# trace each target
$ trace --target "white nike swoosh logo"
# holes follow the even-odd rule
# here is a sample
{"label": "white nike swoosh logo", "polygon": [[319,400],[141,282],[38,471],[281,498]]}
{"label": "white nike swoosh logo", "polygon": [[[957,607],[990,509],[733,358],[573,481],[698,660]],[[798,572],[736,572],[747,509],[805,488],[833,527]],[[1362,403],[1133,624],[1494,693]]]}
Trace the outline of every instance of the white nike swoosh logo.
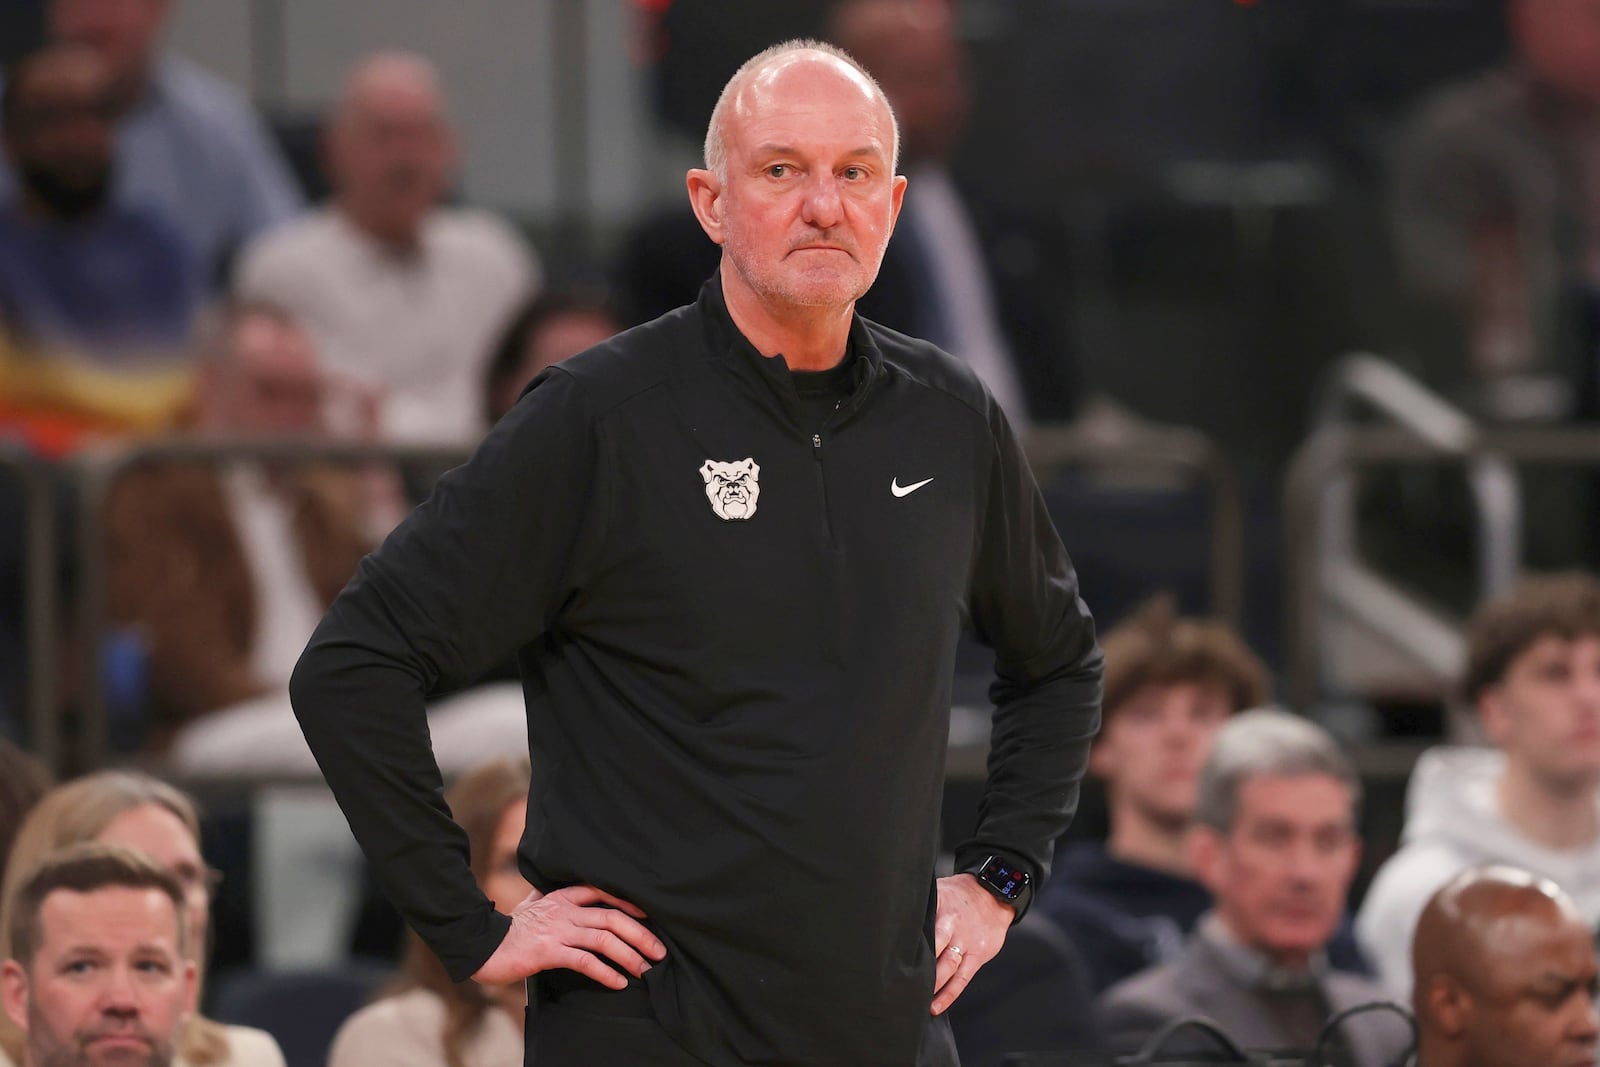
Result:
{"label": "white nike swoosh logo", "polygon": [[892,480],[891,487],[892,494],[897,498],[904,497],[912,493],[931,482],[934,478],[930,478],[905,486],[901,486],[898,482],[897,477]]}

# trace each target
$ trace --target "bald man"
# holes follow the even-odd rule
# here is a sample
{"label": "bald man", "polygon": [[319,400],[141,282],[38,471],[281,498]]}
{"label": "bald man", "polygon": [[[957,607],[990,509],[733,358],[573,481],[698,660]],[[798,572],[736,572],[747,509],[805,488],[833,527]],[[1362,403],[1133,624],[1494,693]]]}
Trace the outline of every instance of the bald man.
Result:
{"label": "bald man", "polygon": [[427,60],[409,53],[380,53],[361,62],[351,72],[330,117],[325,146],[333,203],[248,248],[235,285],[240,297],[286,308],[309,329],[328,369],[358,381],[382,397],[381,423],[384,435],[395,442],[474,444],[484,429],[478,385],[500,332],[524,301],[540,286],[541,272],[532,251],[504,220],[482,211],[442,207],[440,201],[453,179],[460,152],[437,73]]}
{"label": "bald man", "polygon": [[1593,935],[1571,900],[1558,886],[1513,867],[1493,866],[1468,869],[1433,895],[1422,913],[1413,942],[1414,983],[1413,1004],[1420,1031],[1418,1067],[1593,1067],[1600,1027],[1594,1003],[1600,989]]}
{"label": "bald man", "polygon": [[[1101,667],[1092,620],[1006,416],[972,371],[935,347],[859,317],[855,302],[873,284],[904,195],[893,113],[872,78],[836,47],[796,40],[757,56],[732,77],[709,123],[704,164],[685,175],[691,208],[722,260],[695,302],[546,369],[468,461],[361,568],[310,641],[290,688],[302,729],[386,892],[456,978],[500,985],[533,976],[529,1054],[537,1064],[834,1067],[954,1067],[957,1059],[945,1013],[1023,913],[1074,808],[1098,714]],[[423,696],[517,651],[537,773],[518,859],[536,893],[502,916],[475,886],[463,834],[442,809]],[[956,874],[935,878],[955,646],[964,616],[994,649],[997,674],[990,777],[975,835],[956,852]]]}

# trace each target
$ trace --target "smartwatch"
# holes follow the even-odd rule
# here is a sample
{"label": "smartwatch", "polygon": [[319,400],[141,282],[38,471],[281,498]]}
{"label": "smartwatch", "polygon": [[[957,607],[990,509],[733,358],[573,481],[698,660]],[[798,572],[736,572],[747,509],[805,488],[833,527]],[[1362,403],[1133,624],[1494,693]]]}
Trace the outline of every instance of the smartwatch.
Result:
{"label": "smartwatch", "polygon": [[1000,900],[1013,906],[1020,914],[1031,893],[1031,875],[1028,870],[997,855],[991,854],[978,866],[967,869],[985,888]]}

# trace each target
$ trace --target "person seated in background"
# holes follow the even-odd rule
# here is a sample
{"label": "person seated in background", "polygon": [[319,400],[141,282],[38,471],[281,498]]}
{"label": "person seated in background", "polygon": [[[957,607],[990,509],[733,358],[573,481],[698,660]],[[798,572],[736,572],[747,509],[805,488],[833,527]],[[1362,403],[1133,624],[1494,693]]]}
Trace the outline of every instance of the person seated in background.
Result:
{"label": "person seated in background", "polygon": [[[25,819],[13,844],[0,894],[0,956],[13,955],[16,947],[10,940],[29,875],[60,850],[87,843],[127,847],[148,856],[180,884],[183,905],[185,957],[198,969],[197,984],[203,989],[212,889],[211,875],[199,848],[199,817],[190,797],[159,779],[129,771],[103,771],[61,784],[44,796]],[[179,1067],[284,1067],[284,1058],[275,1041],[262,1031],[236,1026],[223,1026],[195,1013],[183,1027],[175,1063]],[[0,1025],[0,1067],[38,1067],[24,1060],[25,1034],[18,1026]]]}
{"label": "person seated in background", "polygon": [[526,386],[544,369],[605,340],[622,330],[605,301],[576,290],[545,292],[527,302],[505,328],[489,362],[484,383],[485,416],[489,426],[498,421],[514,405]]}
{"label": "person seated in background", "polygon": [[0,1000],[11,1023],[24,1036],[27,1067],[95,1067],[123,1064],[141,1067],[172,1067],[179,1041],[197,1003],[197,969],[186,953],[183,892],[171,874],[132,849],[85,845],[46,859],[19,887],[7,931],[10,950],[0,969]]}
{"label": "person seated in background", "polygon": [[1435,322],[1423,341],[1432,383],[1477,414],[1499,420],[1564,419],[1593,408],[1594,359],[1579,294],[1600,288],[1600,0],[1509,0],[1506,7],[1514,57],[1504,66],[1445,89],[1427,101],[1399,142],[1392,177],[1393,229],[1404,285],[1416,302],[1419,322]]}
{"label": "person seated in background", "polygon": [[170,424],[189,387],[187,345],[203,293],[198,268],[179,231],[149,208],[121,205],[110,197],[115,170],[109,72],[94,52],[80,46],[51,46],[16,62],[3,88],[4,149],[18,182],[0,195],[0,421],[78,420],[84,429],[154,429]]}
{"label": "person seated in background", "polygon": [[1210,894],[1194,877],[1187,841],[1193,820],[1198,778],[1216,734],[1234,713],[1262,704],[1268,698],[1268,675],[1263,664],[1225,623],[1177,617],[1172,600],[1164,596],[1147,603],[1132,617],[1111,629],[1102,640],[1106,669],[1101,730],[1090,751],[1090,771],[1104,782],[1110,827],[1107,841],[1066,843],[1038,900],[1038,909],[1059,924],[1087,962],[1095,993],[1147,967],[1175,959],[1200,916],[1211,907]]}
{"label": "person seated in background", "polygon": [[309,330],[329,368],[384,392],[381,422],[385,438],[394,442],[466,445],[475,442],[484,430],[480,389],[492,345],[515,310],[540,285],[541,271],[529,248],[505,222],[487,212],[440,206],[459,155],[435,70],[427,60],[413,54],[384,53],[362,60],[351,74],[331,115],[326,144],[328,169],[334,189],[332,204],[250,245],[241,260],[234,290],[241,299],[266,301],[288,309]]}
{"label": "person seated in background", "polygon": [[[400,978],[387,994],[346,1021],[335,1038],[327,1067],[499,1067],[521,1063],[523,1058],[526,993],[522,983],[491,989],[472,982],[452,983],[438,960],[414,932],[409,934]],[[534,890],[519,871],[517,851],[523,833],[530,778],[528,762],[502,759],[484,765],[464,775],[445,793],[450,812],[467,833],[473,872],[478,884],[500,912],[508,913]]]}
{"label": "person seated in background", "polygon": [[[293,727],[283,695],[296,658],[324,610],[384,531],[370,521],[376,512],[400,515],[396,500],[368,501],[368,485],[356,472],[320,464],[278,465],[241,461],[224,465],[172,461],[137,465],[115,480],[104,505],[108,610],[112,623],[129,628],[144,648],[149,748],[172,752],[179,765],[194,771],[223,774],[230,764],[203,762],[222,754],[188,757],[185,746],[202,743],[207,718],[278,693],[283,717]],[[324,374],[307,334],[286,314],[269,306],[245,305],[228,312],[203,358],[193,431],[198,441],[329,441],[328,416],[338,386]],[[243,742],[234,756],[269,764],[274,754]]]}
{"label": "person seated in background", "polygon": [[[1168,1023],[1198,1014],[1211,1018],[1243,1049],[1315,1049],[1325,1024],[1332,1014],[1385,997],[1373,980],[1331,969],[1325,949],[1338,927],[1362,846],[1355,825],[1361,783],[1335,739],[1309,721],[1281,710],[1257,709],[1236,715],[1217,733],[1199,781],[1190,846],[1193,867],[1214,898],[1215,908],[1200,920],[1178,959],[1140,973],[1112,987],[1097,1000],[1095,1012],[1109,1047],[1118,1052],[1134,1051]],[[1341,1027],[1330,1041],[1338,1061],[1358,1067],[1386,1067],[1410,1046],[1409,1033],[1398,1017],[1382,1012]],[[1175,1041],[1168,1050],[1181,1053],[1187,1044]]]}
{"label": "person seated in background", "polygon": [[10,741],[0,738],[0,880],[3,876],[12,843],[23,820],[40,798],[50,789],[52,782],[49,772],[33,755]]}
{"label": "person seated in background", "polygon": [[1413,941],[1413,1005],[1419,1031],[1416,1067],[1526,1067],[1530,1065],[1587,1065],[1595,1062],[1600,1026],[1595,1003],[1600,987],[1593,932],[1571,899],[1554,883],[1515,868],[1492,866],[1467,869],[1431,896],[1422,912]]}
{"label": "person seated in background", "polygon": [[[218,292],[231,258],[251,236],[291,218],[302,209],[301,196],[267,129],[245,99],[229,83],[161,46],[174,0],[47,0],[47,24],[53,42],[83,46],[96,54],[109,72],[108,119],[116,120],[116,201],[122,205],[155,213],[177,229],[209,292]],[[0,167],[0,190],[15,182],[17,176]]]}
{"label": "person seated in background", "polygon": [[1437,747],[1420,756],[1411,774],[1401,849],[1378,870],[1357,918],[1357,934],[1390,994],[1404,1000],[1411,988],[1411,936],[1427,897],[1461,870],[1474,864],[1507,863],[1552,880],[1571,896],[1591,926],[1600,920],[1600,645],[1600,580],[1580,572],[1526,578],[1508,593],[1482,606],[1469,623],[1461,697],[1473,706],[1493,747]]}

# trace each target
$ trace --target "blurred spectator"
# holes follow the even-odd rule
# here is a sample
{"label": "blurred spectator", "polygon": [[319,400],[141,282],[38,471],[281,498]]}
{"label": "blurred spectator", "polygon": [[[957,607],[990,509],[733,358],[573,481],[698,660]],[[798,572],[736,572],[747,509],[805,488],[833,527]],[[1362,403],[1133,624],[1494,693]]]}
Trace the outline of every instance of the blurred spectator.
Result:
{"label": "blurred spectator", "polygon": [[[401,978],[391,993],[350,1018],[340,1030],[329,1056],[328,1067],[491,1067],[521,1063],[526,992],[522,983],[491,989],[472,982],[452,983],[438,960],[415,933],[410,933]],[[467,832],[473,871],[479,885],[500,912],[508,913],[533,890],[519,870],[517,853],[524,827],[530,775],[527,762],[502,759],[468,772],[445,795],[452,816]]]}
{"label": "blurred spectator", "polygon": [[[110,107],[116,119],[116,197],[120,203],[153,211],[182,232],[192,257],[210,286],[216,287],[232,257],[252,235],[292,217],[301,207],[299,193],[267,130],[249,105],[233,87],[189,61],[161,49],[161,38],[173,0],[49,0],[48,21],[52,36],[60,42],[84,45],[99,55],[110,74]],[[14,179],[0,167],[0,188]]]}
{"label": "blurred spectator", "polygon": [[1106,634],[1102,643],[1107,665],[1101,732],[1091,748],[1090,771],[1105,782],[1110,828],[1106,843],[1082,841],[1065,848],[1038,902],[1039,909],[1058,923],[1086,959],[1095,993],[1147,967],[1176,959],[1199,917],[1211,907],[1210,894],[1195,879],[1186,845],[1193,819],[1198,778],[1216,734],[1233,714],[1266,701],[1269,684],[1264,666],[1225,624],[1176,617],[1172,600],[1161,597]]}
{"label": "blurred spectator", "polygon": [[1468,869],[1432,896],[1424,909],[1414,937],[1414,1010],[1420,1031],[1417,1067],[1523,1067],[1530,1064],[1594,1064],[1600,1028],[1595,1002],[1600,990],[1593,933],[1569,896],[1551,882],[1507,866]]}
{"label": "blurred spectator", "polygon": [[175,0],[50,0],[49,25],[60,40],[82,43],[99,52],[112,68],[119,110],[118,157],[122,173],[119,189],[130,201],[149,204],[179,223],[215,290],[223,289],[233,259],[251,238],[292,218],[304,208],[300,194],[271,134],[252,106],[233,86],[186,59],[162,48],[162,35]]}
{"label": "blurred spectator", "polygon": [[487,213],[439,206],[456,164],[457,147],[433,66],[415,54],[385,53],[363,60],[351,75],[332,116],[327,140],[328,168],[336,191],[332,205],[252,245],[241,262],[236,289],[243,298],[268,301],[290,309],[311,333],[329,367],[386,392],[381,422],[388,440],[456,444],[475,442],[483,429],[480,391],[492,344],[514,311],[540,282],[540,270],[525,244],[503,221]]}
{"label": "blurred spectator", "polygon": [[0,989],[8,1019],[25,1033],[26,1063],[34,1067],[85,1067],[118,1063],[170,1067],[197,998],[196,971],[184,954],[182,891],[168,872],[131,850],[86,846],[47,860],[20,890],[9,936],[14,950],[0,967]]}
{"label": "blurred spectator", "polygon": [[605,302],[579,293],[550,291],[530,300],[506,327],[490,361],[485,380],[485,411],[489,424],[496,422],[515,404],[525,387],[544,369],[597,344],[621,330]]}
{"label": "blurred spectator", "polygon": [[934,342],[971,364],[1015,424],[1070,417],[1079,399],[1072,354],[1068,345],[1062,279],[1049,273],[1063,253],[1047,241],[1044,220],[1017,218],[1004,205],[984,202],[960,185],[948,167],[971,105],[967,53],[956,32],[955,12],[948,0],[842,0],[830,13],[830,39],[853,54],[876,78],[894,108],[900,135],[900,171],[909,178],[903,209],[877,280],[859,305],[864,316]]}
{"label": "blurred spectator", "polygon": [[[1384,997],[1372,980],[1330,969],[1325,949],[1338,927],[1361,848],[1355,824],[1361,783],[1336,741],[1313,723],[1283,711],[1264,709],[1240,713],[1218,732],[1200,778],[1190,848],[1195,869],[1215,899],[1215,909],[1202,919],[1178,959],[1129,978],[1108,990],[1097,1004],[1097,1017],[1113,1050],[1132,1051],[1168,1022],[1196,1015],[1207,1016],[1247,1049],[1312,1049],[1330,1014]],[[1410,1043],[1399,1018],[1381,1016],[1342,1028],[1344,1055],[1329,1061],[1368,1067],[1388,1067]]]}
{"label": "blurred spectator", "polygon": [[[366,484],[354,472],[321,464],[282,465],[243,461],[222,465],[175,461],[137,465],[116,480],[104,507],[109,613],[113,622],[131,628],[144,648],[153,748],[162,749],[205,717],[263,695],[284,693],[297,656],[324,611],[381,533],[369,523],[375,510],[399,511],[397,506],[368,506]],[[322,370],[306,334],[283,312],[261,305],[245,305],[230,313],[202,366],[195,434],[202,440],[313,441],[327,438],[328,409],[340,396]]]}
{"label": "blurred spectator", "polygon": [[18,184],[0,199],[0,318],[14,333],[46,349],[63,349],[105,361],[183,349],[200,299],[202,281],[180,233],[166,220],[147,208],[122,206],[109,199],[114,172],[112,103],[109,71],[94,52],[79,46],[52,46],[17,61],[4,88],[4,148]]}
{"label": "blurred spectator", "polygon": [[1528,578],[1507,595],[1482,607],[1470,623],[1462,696],[1475,707],[1494,749],[1438,747],[1417,760],[1408,788],[1407,817],[1400,850],[1379,869],[1358,916],[1357,931],[1386,988],[1401,999],[1411,990],[1411,936],[1427,896],[1466,867],[1486,863],[1508,863],[1550,879],[1571,895],[1591,926],[1600,918],[1600,644],[1600,581],[1582,573]]}
{"label": "blurred spectator", "polygon": [[13,839],[26,815],[51,786],[51,776],[44,766],[30,754],[10,741],[0,738],[0,878],[3,875]]}
{"label": "blurred spectator", "polygon": [[[36,805],[17,834],[0,894],[0,936],[5,936],[4,955],[12,952],[9,936],[23,883],[31,872],[58,850],[89,842],[127,847],[144,853],[173,875],[181,888],[185,909],[187,955],[202,972],[210,924],[211,874],[199,850],[199,818],[193,801],[173,786],[141,773],[106,770],[57,786]],[[273,1038],[258,1030],[218,1024],[195,1013],[184,1027],[176,1063],[182,1067],[284,1067],[283,1058]],[[0,1066],[22,1066],[22,1034],[13,1026],[0,1027]]]}
{"label": "blurred spectator", "polygon": [[[947,166],[965,121],[969,98],[965,53],[948,0],[841,0],[830,16],[830,38],[861,61],[879,82],[896,113],[901,141],[900,171],[910,178],[902,212],[875,283],[856,305],[862,316],[938,344],[971,364],[1016,425],[1070,418],[1081,403],[1079,369],[1071,350],[1063,265],[1065,241],[1050,220],[1017,214],[1010,205],[989,202],[962,186]],[[680,206],[649,216],[627,236],[615,266],[616,282],[628,320],[639,323],[694,300],[700,284],[716,270],[720,249],[708,241],[690,213]]]}
{"label": "blurred spectator", "polygon": [[1429,347],[1434,382],[1485,415],[1502,419],[1571,417],[1579,406],[1593,409],[1595,398],[1575,395],[1595,382],[1581,308],[1573,296],[1600,286],[1600,0],[1511,0],[1506,7],[1516,56],[1507,66],[1445,90],[1425,104],[1399,148],[1394,173],[1393,218],[1404,277],[1423,307],[1441,317],[1442,337]]}

